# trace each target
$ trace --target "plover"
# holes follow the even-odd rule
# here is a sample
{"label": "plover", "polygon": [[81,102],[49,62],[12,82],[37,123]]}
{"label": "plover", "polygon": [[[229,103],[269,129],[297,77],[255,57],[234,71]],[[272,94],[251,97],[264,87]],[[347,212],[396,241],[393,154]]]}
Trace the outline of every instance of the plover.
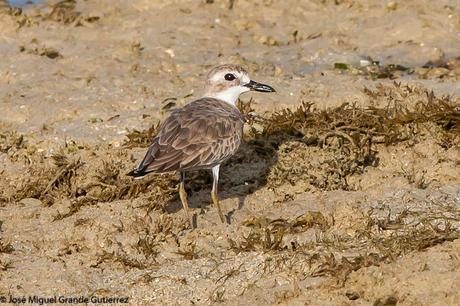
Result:
{"label": "plover", "polygon": [[191,227],[193,227],[193,220],[190,214],[184,183],[186,172],[201,169],[211,169],[213,177],[211,196],[213,202],[217,207],[220,220],[225,224],[225,220],[220,206],[217,191],[220,165],[236,152],[242,140],[244,118],[235,104],[241,94],[249,91],[270,92],[276,92],[271,86],[252,81],[244,68],[236,65],[221,65],[211,70],[208,74],[203,97],[187,104],[181,108],[173,110],[160,126],[158,135],[154,138],[141,163],[132,171],[128,175],[138,178],[142,177],[151,172],[160,173],[175,171],[180,172],[179,196]]}

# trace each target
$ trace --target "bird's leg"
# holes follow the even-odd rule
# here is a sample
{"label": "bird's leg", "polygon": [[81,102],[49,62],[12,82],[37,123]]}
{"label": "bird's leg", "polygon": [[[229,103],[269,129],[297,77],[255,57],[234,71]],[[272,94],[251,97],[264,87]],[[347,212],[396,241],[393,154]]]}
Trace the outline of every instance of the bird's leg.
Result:
{"label": "bird's leg", "polygon": [[213,180],[213,184],[211,193],[211,197],[213,202],[217,207],[220,219],[222,223],[225,223],[225,219],[223,215],[219,201],[217,194],[218,181],[219,177],[219,171],[220,165],[218,165],[212,168]]}
{"label": "bird's leg", "polygon": [[180,178],[179,193],[180,199],[182,203],[186,216],[190,223],[190,227],[193,228],[193,217],[190,215],[188,202],[187,199],[187,195],[184,187],[185,177],[185,173],[186,172],[182,171],[180,173]]}

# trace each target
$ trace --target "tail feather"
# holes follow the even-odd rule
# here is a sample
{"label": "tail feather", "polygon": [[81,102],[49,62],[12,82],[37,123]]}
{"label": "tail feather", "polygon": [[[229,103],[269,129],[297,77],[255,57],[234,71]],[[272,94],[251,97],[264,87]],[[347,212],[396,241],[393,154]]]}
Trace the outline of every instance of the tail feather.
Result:
{"label": "tail feather", "polygon": [[138,167],[126,174],[129,176],[131,176],[135,178],[141,178],[150,172],[152,172],[152,170],[149,171],[148,167],[150,163],[152,163],[156,157],[159,148],[156,140],[155,138],[152,144],[147,151],[145,156],[141,162]]}
{"label": "tail feather", "polygon": [[137,169],[137,168],[133,170],[126,174],[127,176],[131,176],[135,178],[141,178],[145,176],[148,173],[144,171],[141,169]]}

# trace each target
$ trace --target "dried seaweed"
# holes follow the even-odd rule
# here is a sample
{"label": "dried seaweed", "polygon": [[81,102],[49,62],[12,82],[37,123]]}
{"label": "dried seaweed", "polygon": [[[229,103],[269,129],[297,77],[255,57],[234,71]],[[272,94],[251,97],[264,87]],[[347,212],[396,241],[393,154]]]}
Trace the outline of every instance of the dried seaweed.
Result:
{"label": "dried seaweed", "polygon": [[119,263],[123,266],[129,269],[135,268],[138,269],[145,269],[149,266],[143,261],[140,261],[140,260],[129,257],[128,255],[124,253],[118,254],[114,252],[110,252],[104,251],[98,258],[96,263],[90,266],[94,268],[99,267],[102,263],[106,262],[110,262]]}
{"label": "dried seaweed", "polygon": [[162,210],[164,204],[175,196],[176,190],[177,177],[173,174],[165,175],[152,175],[142,180],[135,180],[125,175],[132,166],[129,162],[126,151],[116,151],[114,155],[100,159],[95,155],[85,156],[85,163],[79,154],[68,155],[63,150],[51,156],[52,166],[44,156],[35,157],[32,163],[26,168],[26,172],[20,176],[19,183],[15,186],[15,190],[8,195],[2,196],[6,200],[18,201],[25,198],[33,198],[38,199],[45,205],[51,205],[58,199],[66,198],[70,200],[71,205],[68,212],[62,212],[56,216],[56,221],[74,214],[83,206],[94,203],[111,201],[123,199],[131,199],[143,196],[150,200],[146,206],[149,211],[155,209]]}
{"label": "dried seaweed", "polygon": [[[316,110],[311,103],[304,102],[294,110],[286,109],[274,113],[269,117],[262,121],[263,129],[262,135],[270,135],[282,133],[289,135],[295,135],[303,137],[315,138],[321,144],[329,137],[338,137],[346,139],[355,146],[364,146],[370,137],[373,143],[382,143],[389,145],[410,139],[417,135],[417,131],[406,131],[407,126],[414,124],[434,123],[440,126],[443,130],[454,133],[460,133],[460,104],[448,96],[440,98],[430,91],[416,87],[395,82],[392,87],[378,86],[376,90],[365,89],[364,92],[372,99],[379,97],[385,98],[387,104],[383,107],[372,106],[365,108],[352,104],[346,103],[334,108],[323,110]],[[411,108],[403,101],[410,95],[418,95],[420,101]]]}
{"label": "dried seaweed", "polygon": [[[295,183],[303,180],[317,188],[328,190],[340,189],[349,190],[355,188],[348,183],[349,177],[363,173],[364,168],[378,164],[378,152],[377,145],[383,144],[389,146],[404,142],[416,143],[428,135],[437,139],[442,147],[449,148],[458,144],[460,133],[460,104],[450,97],[438,97],[431,91],[416,86],[402,85],[396,82],[391,86],[378,86],[375,90],[365,89],[364,92],[373,100],[381,100],[382,107],[373,106],[361,107],[354,104],[345,103],[338,107],[320,110],[315,108],[313,104],[306,102],[294,109],[284,109],[271,114],[257,117],[256,128],[250,129],[252,142],[271,143],[271,147],[278,147],[278,160],[273,166],[268,180],[274,187],[287,182]],[[318,157],[313,160],[306,156],[313,154]],[[320,151],[311,149],[311,147],[320,147]],[[414,101],[412,105],[407,101]]]}
{"label": "dried seaweed", "polygon": [[350,64],[344,63],[339,62],[334,64],[334,69],[347,72],[354,75],[361,75],[366,76],[374,80],[377,79],[385,79],[383,78],[395,79],[401,77],[403,73],[409,74],[413,73],[413,69],[397,64],[393,64],[383,65],[378,61],[373,60],[370,58],[361,60],[361,66],[354,66]]}
{"label": "dried seaweed", "polygon": [[382,65],[381,63],[370,58],[364,59],[360,61],[360,65],[355,65],[339,62],[334,64],[334,68],[342,73],[347,73],[353,75],[360,75],[374,80],[379,79],[396,79],[401,77],[404,75],[414,75],[419,78],[424,79],[458,79],[460,76],[460,57],[456,57],[447,59],[443,56],[435,61],[429,61],[422,66],[407,67],[399,64],[394,64]]}
{"label": "dried seaweed", "polygon": [[250,232],[247,236],[243,236],[240,241],[234,240],[230,238],[228,239],[231,249],[238,253],[240,252],[257,251],[279,251],[288,249],[288,245],[282,240],[286,234],[300,233],[314,227],[325,230],[331,226],[320,212],[306,212],[306,213],[291,220],[282,219],[282,218],[272,220],[265,218],[257,218],[253,217],[246,220],[242,223],[243,225],[251,228]]}
{"label": "dried seaweed", "polygon": [[176,237],[177,236],[176,232],[186,228],[185,223],[176,222],[172,216],[165,214],[161,214],[158,219],[154,222],[148,218],[138,218],[136,225],[136,231],[140,233],[140,237],[137,243],[134,247],[136,250],[148,259],[154,259],[161,250],[161,243],[165,241],[168,236]]}
{"label": "dried seaweed", "polygon": [[196,243],[194,242],[191,243],[186,245],[175,252],[176,254],[181,255],[184,259],[189,260],[197,259],[199,258],[199,254],[197,250],[196,249]]}
{"label": "dried seaweed", "polygon": [[[332,224],[321,230],[321,235],[316,237],[316,241],[311,243],[295,244],[295,248],[282,247],[271,253],[273,255],[264,263],[263,270],[267,273],[289,270],[304,277],[316,277],[327,276],[335,278],[337,285],[343,286],[351,273],[364,267],[375,266],[397,260],[400,256],[413,252],[419,252],[439,244],[460,238],[460,212],[454,199],[445,199],[441,201],[432,201],[429,205],[429,209],[420,210],[408,209],[396,214],[392,214],[390,209],[386,218],[379,217],[373,210],[368,212],[363,226],[352,234],[348,233],[339,235]],[[238,238],[242,243],[231,242],[232,249],[237,252],[263,250],[259,247],[265,243],[263,236],[252,235],[250,240],[245,236]],[[289,246],[289,238],[294,246],[296,235],[292,237],[286,237],[282,245]],[[292,221],[288,222],[282,222],[292,225]]]}
{"label": "dried seaweed", "polygon": [[52,205],[57,197],[62,196],[71,196],[73,183],[78,170],[83,164],[79,158],[71,159],[61,151],[51,156],[54,163],[54,167],[47,167],[43,165],[43,160],[38,167],[31,166],[28,170],[27,176],[22,179],[24,179],[19,185],[13,198],[17,200],[25,198],[34,198],[39,199],[46,205]]}
{"label": "dried seaweed", "polygon": [[128,171],[126,161],[122,160],[126,152],[122,151],[118,157],[120,159],[103,160],[100,163],[101,166],[93,169],[89,172],[83,172],[79,179],[74,185],[74,192],[68,196],[72,200],[70,209],[67,213],[62,213],[56,216],[54,220],[59,220],[70,216],[77,212],[82,206],[94,203],[136,198],[143,195],[147,200],[146,206],[148,211],[155,210],[163,210],[165,204],[175,196],[176,190],[177,179],[174,174],[158,175],[152,175],[141,180],[135,180],[125,175]]}
{"label": "dried seaweed", "polygon": [[75,11],[76,4],[76,0],[64,0],[52,5],[52,9],[50,13],[44,16],[43,15],[43,20],[50,20],[63,23],[68,24],[75,22],[79,18],[82,13]]}
{"label": "dried seaweed", "polygon": [[14,250],[13,246],[7,241],[6,241],[2,238],[0,238],[0,253],[12,253]]}
{"label": "dried seaweed", "polygon": [[24,140],[24,136],[15,132],[3,132],[5,133],[0,133],[0,152],[10,154],[10,151],[15,151],[24,148],[25,145]]}
{"label": "dried seaweed", "polygon": [[158,254],[159,253],[157,240],[155,236],[147,235],[146,235],[139,239],[139,240],[136,246],[136,248],[140,253],[144,254],[146,258],[155,258]]}
{"label": "dried seaweed", "polygon": [[158,134],[160,125],[160,121],[149,128],[149,129],[141,131],[136,130],[128,131],[127,135],[126,135],[128,139],[125,141],[124,146],[129,148],[136,147],[146,147],[150,146],[152,139]]}
{"label": "dried seaweed", "polygon": [[438,59],[433,61],[429,61],[421,67],[414,70],[417,76],[423,79],[431,79],[435,78],[444,79],[459,79],[460,75],[460,57],[456,57],[447,59],[443,56]]}
{"label": "dried seaweed", "polygon": [[8,261],[0,260],[0,271],[5,271],[14,267],[12,264],[12,262]]}
{"label": "dried seaweed", "polygon": [[73,0],[64,0],[49,4],[49,10],[39,11],[36,13],[29,15],[25,14],[21,8],[13,7],[3,8],[9,15],[14,16],[19,28],[36,25],[44,21],[51,21],[61,23],[66,25],[81,26],[87,23],[92,23],[97,21],[101,18],[97,16],[87,16],[76,10],[77,1]]}
{"label": "dried seaweed", "polygon": [[121,160],[116,161],[112,160],[111,162],[106,161],[102,161],[102,165],[100,168],[96,168],[94,176],[89,182],[80,184],[78,192],[84,197],[90,199],[94,199],[100,202],[112,201],[122,199],[134,198],[141,194],[157,189],[160,189],[164,194],[161,198],[166,197],[175,189],[170,187],[173,175],[152,175],[142,180],[136,180],[134,181],[123,172],[126,167]]}

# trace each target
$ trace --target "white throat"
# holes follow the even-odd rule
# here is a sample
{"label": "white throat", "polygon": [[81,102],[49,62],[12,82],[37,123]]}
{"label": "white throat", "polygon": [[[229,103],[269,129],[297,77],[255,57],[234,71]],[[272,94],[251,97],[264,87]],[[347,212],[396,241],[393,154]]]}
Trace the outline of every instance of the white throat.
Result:
{"label": "white throat", "polygon": [[219,99],[226,102],[231,105],[235,106],[236,103],[240,95],[245,92],[249,91],[249,88],[241,86],[235,86],[237,87],[232,87],[222,91],[218,92],[212,93],[209,92],[205,94],[205,97],[210,97],[214,98]]}

